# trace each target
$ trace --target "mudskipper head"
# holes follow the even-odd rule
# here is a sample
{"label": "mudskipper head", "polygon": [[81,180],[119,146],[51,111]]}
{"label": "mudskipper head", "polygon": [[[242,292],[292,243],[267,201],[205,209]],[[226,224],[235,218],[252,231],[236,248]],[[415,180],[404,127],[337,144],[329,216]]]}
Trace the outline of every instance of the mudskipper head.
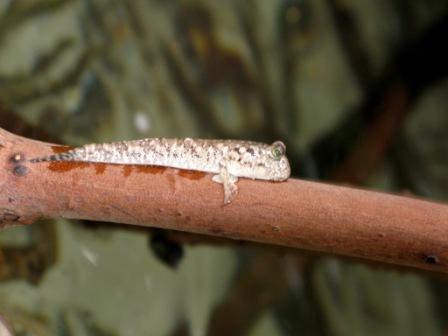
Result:
{"label": "mudskipper head", "polygon": [[290,168],[288,160],[286,157],[286,147],[281,141],[277,141],[270,145],[254,142],[238,142],[230,151],[226,146],[226,151],[224,159],[225,166],[230,174],[237,177],[241,177],[274,181],[285,181],[290,175]]}
{"label": "mudskipper head", "polygon": [[290,175],[290,167],[289,162],[286,156],[286,147],[284,143],[280,141],[276,141],[270,145],[269,150],[267,154],[268,160],[267,158],[266,167],[269,172],[270,179],[276,181],[282,181],[287,179]]}

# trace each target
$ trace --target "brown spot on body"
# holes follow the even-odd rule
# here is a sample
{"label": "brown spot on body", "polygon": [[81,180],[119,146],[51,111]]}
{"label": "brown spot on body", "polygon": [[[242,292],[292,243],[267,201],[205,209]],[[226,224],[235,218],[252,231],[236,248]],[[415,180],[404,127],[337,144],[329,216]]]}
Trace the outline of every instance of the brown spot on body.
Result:
{"label": "brown spot on body", "polygon": [[123,165],[123,176],[125,177],[129,177],[133,169],[133,166],[129,165]]}
{"label": "brown spot on body", "polygon": [[76,147],[70,146],[54,145],[55,146],[51,146],[51,148],[54,154],[58,154],[61,153],[66,152],[75,148]]}
{"label": "brown spot on body", "polygon": [[142,173],[161,174],[166,170],[166,167],[155,166],[143,165],[139,165],[135,167],[137,167],[137,171]]}
{"label": "brown spot on body", "polygon": [[70,171],[76,169],[83,169],[87,168],[90,164],[91,163],[84,162],[64,161],[53,161],[49,163],[48,168],[52,171],[61,173],[64,172]]}
{"label": "brown spot on body", "polygon": [[179,170],[178,175],[182,177],[187,178],[191,180],[197,180],[201,179],[206,176],[206,173],[198,171],[186,170]]}
{"label": "brown spot on body", "polygon": [[95,170],[96,174],[100,174],[104,173],[105,169],[106,171],[107,164],[101,163],[95,163]]}

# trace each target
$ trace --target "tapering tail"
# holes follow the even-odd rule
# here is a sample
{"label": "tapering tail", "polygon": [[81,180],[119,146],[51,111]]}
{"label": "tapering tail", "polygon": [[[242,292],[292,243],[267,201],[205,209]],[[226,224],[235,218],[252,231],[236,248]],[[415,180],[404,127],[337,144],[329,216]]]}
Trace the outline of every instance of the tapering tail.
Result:
{"label": "tapering tail", "polygon": [[43,162],[58,161],[69,161],[73,160],[74,156],[73,152],[69,151],[61,153],[60,153],[43,157],[30,159],[29,161],[33,163]]}

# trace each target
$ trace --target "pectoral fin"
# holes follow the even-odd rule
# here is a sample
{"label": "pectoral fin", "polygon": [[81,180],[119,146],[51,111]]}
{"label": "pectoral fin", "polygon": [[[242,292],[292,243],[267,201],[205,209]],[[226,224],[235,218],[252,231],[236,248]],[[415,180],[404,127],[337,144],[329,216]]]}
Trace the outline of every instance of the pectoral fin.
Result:
{"label": "pectoral fin", "polygon": [[214,175],[212,179],[214,182],[221,183],[223,184],[224,194],[224,204],[228,204],[237,196],[238,190],[236,183],[238,180],[237,176],[230,175],[226,167],[222,166],[220,169],[220,173],[216,175]]}

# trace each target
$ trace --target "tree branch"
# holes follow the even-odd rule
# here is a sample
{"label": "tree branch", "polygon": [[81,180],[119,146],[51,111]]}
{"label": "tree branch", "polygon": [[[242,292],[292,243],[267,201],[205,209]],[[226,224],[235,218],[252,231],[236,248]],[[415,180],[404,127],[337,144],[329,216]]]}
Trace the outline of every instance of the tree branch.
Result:
{"label": "tree branch", "polygon": [[448,272],[448,206],[416,199],[293,179],[279,183],[242,179],[238,182],[239,194],[231,204],[224,206],[222,186],[211,181],[211,175],[168,168],[59,162],[47,163],[28,163],[28,159],[60,151],[67,148],[16,136],[0,129],[0,161],[2,165],[0,172],[0,225],[15,224],[30,224],[40,218],[60,217],[114,222],[156,227],[297,248],[443,272]]}

